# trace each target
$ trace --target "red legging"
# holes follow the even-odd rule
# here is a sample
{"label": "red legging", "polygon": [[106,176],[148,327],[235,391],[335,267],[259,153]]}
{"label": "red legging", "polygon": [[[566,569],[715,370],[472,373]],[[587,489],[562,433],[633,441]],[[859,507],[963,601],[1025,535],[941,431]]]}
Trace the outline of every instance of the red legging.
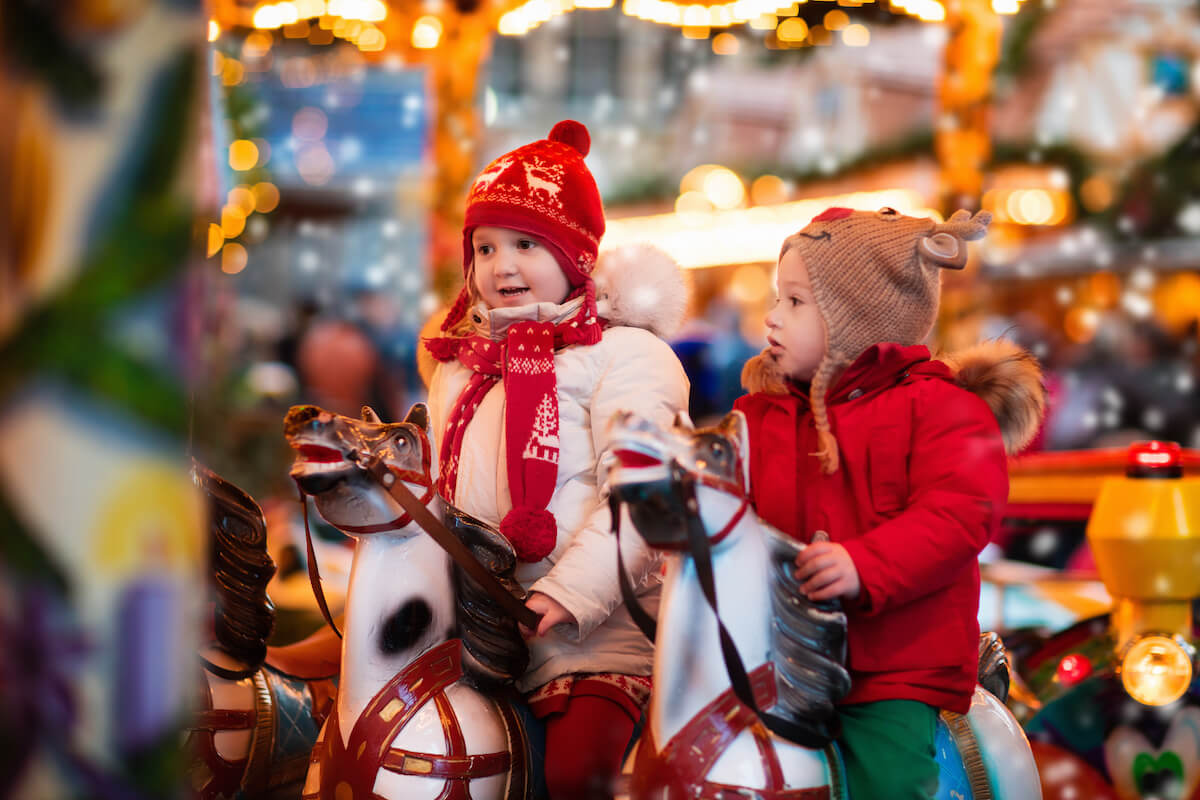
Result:
{"label": "red legging", "polygon": [[619,704],[603,697],[587,695],[572,696],[565,710],[547,715],[546,720],[545,776],[550,800],[609,800],[612,796],[612,781],[619,773],[623,757],[636,723]]}

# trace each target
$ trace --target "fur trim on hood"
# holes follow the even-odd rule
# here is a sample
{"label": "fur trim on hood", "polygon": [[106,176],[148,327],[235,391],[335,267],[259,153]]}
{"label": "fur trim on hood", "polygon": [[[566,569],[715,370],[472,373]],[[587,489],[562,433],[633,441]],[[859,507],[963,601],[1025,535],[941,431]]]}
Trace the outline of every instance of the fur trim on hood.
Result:
{"label": "fur trim on hood", "polygon": [[743,367],[740,378],[743,387],[748,393],[788,394],[786,378],[776,361],[769,356],[768,349],[765,350],[749,359]]}
{"label": "fur trim on hood", "polygon": [[666,252],[647,244],[630,244],[601,253],[593,277],[596,287],[597,310],[610,324],[644,328],[664,339],[678,331],[689,305],[690,291],[682,269]]}
{"label": "fur trim on hood", "polygon": [[[998,420],[1006,449],[1009,454],[1019,452],[1035,436],[1044,415],[1046,398],[1041,369],[1036,359],[1028,352],[1008,340],[990,340],[955,353],[945,354],[938,357],[950,369],[959,385],[983,399]],[[786,378],[765,351],[746,362],[741,374],[742,386],[751,393],[787,394]]]}
{"label": "fur trim on hood", "polygon": [[1010,455],[1019,451],[1034,438],[1045,412],[1046,394],[1042,379],[1042,371],[1035,357],[1027,351],[1007,340],[989,340],[958,352],[943,355],[939,357],[950,369],[961,386],[984,400],[998,420],[1006,449]]}

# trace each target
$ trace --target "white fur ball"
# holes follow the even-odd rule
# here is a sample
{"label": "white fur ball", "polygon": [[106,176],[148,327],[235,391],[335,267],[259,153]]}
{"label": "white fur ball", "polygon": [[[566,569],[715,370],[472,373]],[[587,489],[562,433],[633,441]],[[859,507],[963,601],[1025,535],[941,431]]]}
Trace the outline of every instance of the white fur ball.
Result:
{"label": "white fur ball", "polygon": [[663,250],[648,244],[623,245],[600,254],[594,276],[598,313],[612,324],[645,328],[664,338],[673,334],[681,325],[689,303],[689,288],[680,266]]}

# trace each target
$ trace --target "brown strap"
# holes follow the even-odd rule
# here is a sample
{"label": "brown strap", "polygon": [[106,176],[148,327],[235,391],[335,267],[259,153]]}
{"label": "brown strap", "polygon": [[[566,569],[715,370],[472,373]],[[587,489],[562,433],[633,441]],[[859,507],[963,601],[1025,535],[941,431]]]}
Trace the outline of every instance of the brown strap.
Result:
{"label": "brown strap", "polygon": [[307,499],[304,491],[300,488],[300,499],[306,537],[307,563],[309,580],[317,603],[323,617],[340,640],[343,636],[332,617],[322,587],[321,580],[309,524]]}
{"label": "brown strap", "polygon": [[381,460],[375,459],[365,465],[420,527],[434,539],[470,577],[476,581],[504,610],[520,623],[528,628],[536,630],[541,617],[518,600],[503,587],[487,569],[483,567],[466,546],[456,537],[389,470]]}

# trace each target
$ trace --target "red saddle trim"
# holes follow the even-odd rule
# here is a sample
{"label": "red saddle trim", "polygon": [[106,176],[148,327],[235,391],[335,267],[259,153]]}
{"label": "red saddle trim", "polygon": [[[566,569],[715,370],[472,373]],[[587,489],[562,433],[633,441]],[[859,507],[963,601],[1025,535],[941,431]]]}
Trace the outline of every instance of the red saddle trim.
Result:
{"label": "red saddle trim", "polygon": [[500,774],[507,770],[510,759],[508,753],[492,753],[480,755],[450,756],[398,750],[390,750],[384,759],[383,768],[398,774],[413,775],[458,780],[483,777]]}
{"label": "red saddle trim", "polygon": [[[378,771],[384,769],[400,774],[444,779],[448,782],[438,797],[442,800],[469,800],[468,780],[505,773],[514,762],[514,755],[507,752],[468,754],[462,729],[444,690],[462,677],[460,640],[453,639],[436,646],[420,656],[403,669],[376,694],[357,720],[347,742],[343,745],[335,709],[330,715],[318,758],[321,762],[320,797],[333,797],[336,786],[346,784],[356,798],[374,798],[373,789]],[[390,743],[421,707],[432,700],[438,710],[447,746],[446,755],[410,751],[390,747]]]}
{"label": "red saddle trim", "polygon": [[[644,727],[634,766],[632,783],[634,797],[693,798],[700,800],[729,800],[746,796],[746,788],[706,781],[706,777],[715,763],[739,734],[750,728],[758,749],[767,780],[765,788],[753,790],[754,795],[765,800],[831,800],[829,787],[787,789],[784,784],[782,768],[770,740],[769,734],[753,712],[739,701],[730,687],[702,709],[671,738],[661,750],[657,748],[650,724]],[[768,662],[751,671],[749,675],[755,702],[763,709],[773,706],[776,700],[774,665]]]}
{"label": "red saddle trim", "polygon": [[252,709],[245,710],[223,709],[209,709],[200,711],[194,715],[193,720],[189,727],[194,730],[225,731],[251,729],[255,724],[256,712]]}

